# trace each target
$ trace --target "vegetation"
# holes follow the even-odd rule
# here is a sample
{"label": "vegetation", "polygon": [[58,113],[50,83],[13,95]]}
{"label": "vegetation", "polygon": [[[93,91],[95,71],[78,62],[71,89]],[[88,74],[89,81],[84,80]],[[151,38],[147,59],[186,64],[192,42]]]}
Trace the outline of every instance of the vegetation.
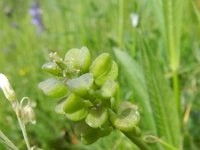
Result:
{"label": "vegetation", "polygon": [[[157,150],[164,149],[168,150],[190,149],[195,150],[199,149],[200,119],[200,104],[199,100],[200,92],[200,2],[196,0],[125,0],[102,0],[96,1],[84,0],[59,0],[28,1],[20,0],[1,0],[0,5],[0,50],[0,72],[7,76],[16,94],[18,100],[23,99],[24,96],[28,96],[32,103],[36,118],[36,124],[25,125],[30,145],[49,150],[76,149],[86,150],[117,149],[124,150],[129,149],[148,148]],[[70,77],[71,82],[66,83],[69,91],[73,93],[68,99],[72,102],[76,99],[81,105],[82,101],[78,101],[75,95],[82,93],[79,97],[88,99],[88,91],[83,89],[77,92],[77,88],[80,84],[75,85],[86,78],[92,79],[94,77],[96,85],[90,85],[92,90],[101,90],[90,96],[101,101],[107,98],[107,88],[111,84],[103,85],[107,78],[96,81],[102,72],[98,72],[110,66],[114,63],[118,64],[118,78],[116,70],[111,74],[112,84],[118,83],[119,87],[114,94],[116,105],[112,106],[106,104],[109,114],[105,113],[104,108],[99,111],[104,115],[98,119],[86,111],[93,103],[83,104],[88,107],[81,108],[81,117],[71,115],[80,108],[76,103],[65,104],[64,110],[67,115],[60,115],[54,112],[60,110],[56,106],[60,104],[59,97],[66,97],[62,90],[52,94],[52,88],[44,90],[44,83],[50,88],[49,82],[55,83],[56,78],[42,70],[52,73],[48,66],[53,65],[57,69],[53,71],[54,76],[66,77]],[[6,100],[4,93],[0,91],[0,125],[0,142],[9,143],[6,148],[5,144],[0,145],[0,149],[16,148],[25,149],[27,142],[23,140],[11,102]],[[105,127],[106,121],[111,122],[112,131],[109,135],[102,133],[95,137],[91,138],[93,134],[89,133],[89,139],[82,138],[83,144],[74,130],[74,121],[85,119],[86,124],[94,128],[96,134],[100,131],[95,128]],[[131,117],[138,113],[141,117],[134,123],[129,122],[125,125],[133,125],[135,130],[127,130],[120,126],[120,120],[116,120],[120,112],[117,106],[126,102],[130,105],[129,109],[134,110]],[[63,75],[64,68],[59,56],[63,56],[72,63],[68,69],[75,64],[76,68]],[[87,48],[90,52],[90,62],[81,68],[82,72],[77,72],[81,61],[87,54]],[[105,66],[101,66],[102,62],[94,63],[100,56],[106,57],[108,61]],[[77,51],[81,49],[86,52],[79,55],[75,52],[70,53],[73,47]],[[47,78],[51,78],[47,83],[41,82]],[[72,104],[77,110],[70,110]],[[54,62],[49,64],[41,65],[50,61]],[[139,140],[133,136],[138,134]],[[77,59],[74,63],[72,57]],[[59,84],[62,88],[66,87]]]}

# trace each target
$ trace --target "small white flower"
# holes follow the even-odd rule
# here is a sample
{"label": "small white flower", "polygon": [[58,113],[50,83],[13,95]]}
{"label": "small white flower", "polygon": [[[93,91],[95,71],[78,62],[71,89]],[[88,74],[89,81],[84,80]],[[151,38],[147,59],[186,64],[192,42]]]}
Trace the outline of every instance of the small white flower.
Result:
{"label": "small white flower", "polygon": [[132,13],[130,14],[131,22],[133,27],[137,27],[139,22],[139,15],[136,13]]}
{"label": "small white flower", "polygon": [[13,101],[16,100],[16,96],[14,91],[9,81],[5,75],[0,73],[0,88],[2,89],[5,96],[9,101]]}

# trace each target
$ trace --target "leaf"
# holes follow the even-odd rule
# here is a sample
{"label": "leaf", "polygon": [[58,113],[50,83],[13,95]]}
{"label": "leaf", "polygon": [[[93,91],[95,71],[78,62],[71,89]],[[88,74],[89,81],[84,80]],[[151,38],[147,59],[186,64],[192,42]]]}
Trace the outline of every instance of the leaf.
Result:
{"label": "leaf", "polygon": [[0,142],[6,145],[9,149],[14,150],[19,150],[7,136],[1,131],[0,132]]}
{"label": "leaf", "polygon": [[156,63],[156,59],[154,58],[152,53],[148,48],[146,44],[147,43],[142,42],[141,44],[142,50],[142,60],[145,73],[145,77],[147,82],[147,89],[150,96],[150,101],[153,112],[153,115],[155,120],[158,133],[159,136],[164,138],[166,142],[175,146],[180,149],[181,139],[180,129],[180,124],[178,112],[176,108],[176,103],[173,95],[169,85],[166,79],[163,74],[159,68],[158,64]]}
{"label": "leaf", "polygon": [[180,63],[180,57],[181,51],[180,46],[181,33],[183,21],[183,15],[185,0],[175,0],[177,1],[171,0],[162,0],[162,5],[161,5],[163,12],[163,19],[165,23],[164,25],[165,29],[163,34],[166,39],[166,44],[168,52],[168,56],[170,68],[172,71],[176,71],[179,69]]}

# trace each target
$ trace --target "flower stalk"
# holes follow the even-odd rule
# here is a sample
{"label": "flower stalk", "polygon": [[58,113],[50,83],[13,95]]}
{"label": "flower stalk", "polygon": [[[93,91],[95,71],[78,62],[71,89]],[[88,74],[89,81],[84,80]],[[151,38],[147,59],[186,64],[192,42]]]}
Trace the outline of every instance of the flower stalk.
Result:
{"label": "flower stalk", "polygon": [[16,114],[20,128],[22,132],[23,136],[27,149],[27,150],[31,150],[31,148],[30,144],[26,130],[26,128],[22,120],[22,114],[21,109],[17,100],[13,102],[12,103],[12,107]]}
{"label": "flower stalk", "polygon": [[15,92],[12,87],[9,81],[5,75],[0,73],[0,88],[2,89],[5,96],[11,104],[14,111],[15,111],[18,121],[19,125],[23,135],[26,146],[28,150],[32,150],[31,149],[29,141],[26,130],[25,125],[22,119],[22,111],[20,106],[17,100]]}

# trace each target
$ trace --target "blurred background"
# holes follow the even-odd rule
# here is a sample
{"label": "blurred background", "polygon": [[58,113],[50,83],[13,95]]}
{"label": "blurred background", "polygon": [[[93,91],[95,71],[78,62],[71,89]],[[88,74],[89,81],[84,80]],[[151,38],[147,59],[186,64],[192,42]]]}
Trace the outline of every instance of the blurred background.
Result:
{"label": "blurred background", "polygon": [[[48,98],[44,96],[37,86],[39,82],[46,78],[47,74],[41,71],[41,65],[50,60],[48,56],[49,52],[56,51],[61,57],[71,48],[86,46],[92,52],[93,58],[100,53],[107,51],[113,54],[113,47],[118,47],[125,51],[135,60],[139,60],[139,50],[137,46],[137,30],[133,25],[130,14],[139,16],[139,20],[150,43],[158,62],[162,65],[166,73],[169,74],[164,43],[162,36],[162,25],[159,20],[160,14],[156,4],[158,0],[59,0],[0,0],[0,72],[7,75],[17,94],[18,99],[27,96],[37,104],[35,109],[36,113],[37,121],[36,125],[28,125],[27,129],[31,143],[46,150],[79,149],[94,150],[104,150],[117,149],[121,150],[134,149],[134,146],[120,133],[116,132],[112,132],[111,136],[101,139],[96,143],[90,146],[85,146],[80,143],[72,132],[70,123],[64,117],[55,113],[54,108],[56,101]],[[195,147],[200,147],[200,125],[200,28],[200,0],[185,0],[183,19],[181,42],[181,56],[180,75],[181,95],[185,106],[191,105],[191,111],[188,123],[188,138]],[[12,110],[10,105],[4,97],[2,92],[0,92],[0,129],[15,143],[23,150],[24,145],[14,112]],[[123,68],[121,68],[119,78],[122,89],[121,95],[126,99],[134,101],[134,91],[131,90],[127,77],[124,75]],[[5,149],[5,147],[0,146],[0,149]]]}

